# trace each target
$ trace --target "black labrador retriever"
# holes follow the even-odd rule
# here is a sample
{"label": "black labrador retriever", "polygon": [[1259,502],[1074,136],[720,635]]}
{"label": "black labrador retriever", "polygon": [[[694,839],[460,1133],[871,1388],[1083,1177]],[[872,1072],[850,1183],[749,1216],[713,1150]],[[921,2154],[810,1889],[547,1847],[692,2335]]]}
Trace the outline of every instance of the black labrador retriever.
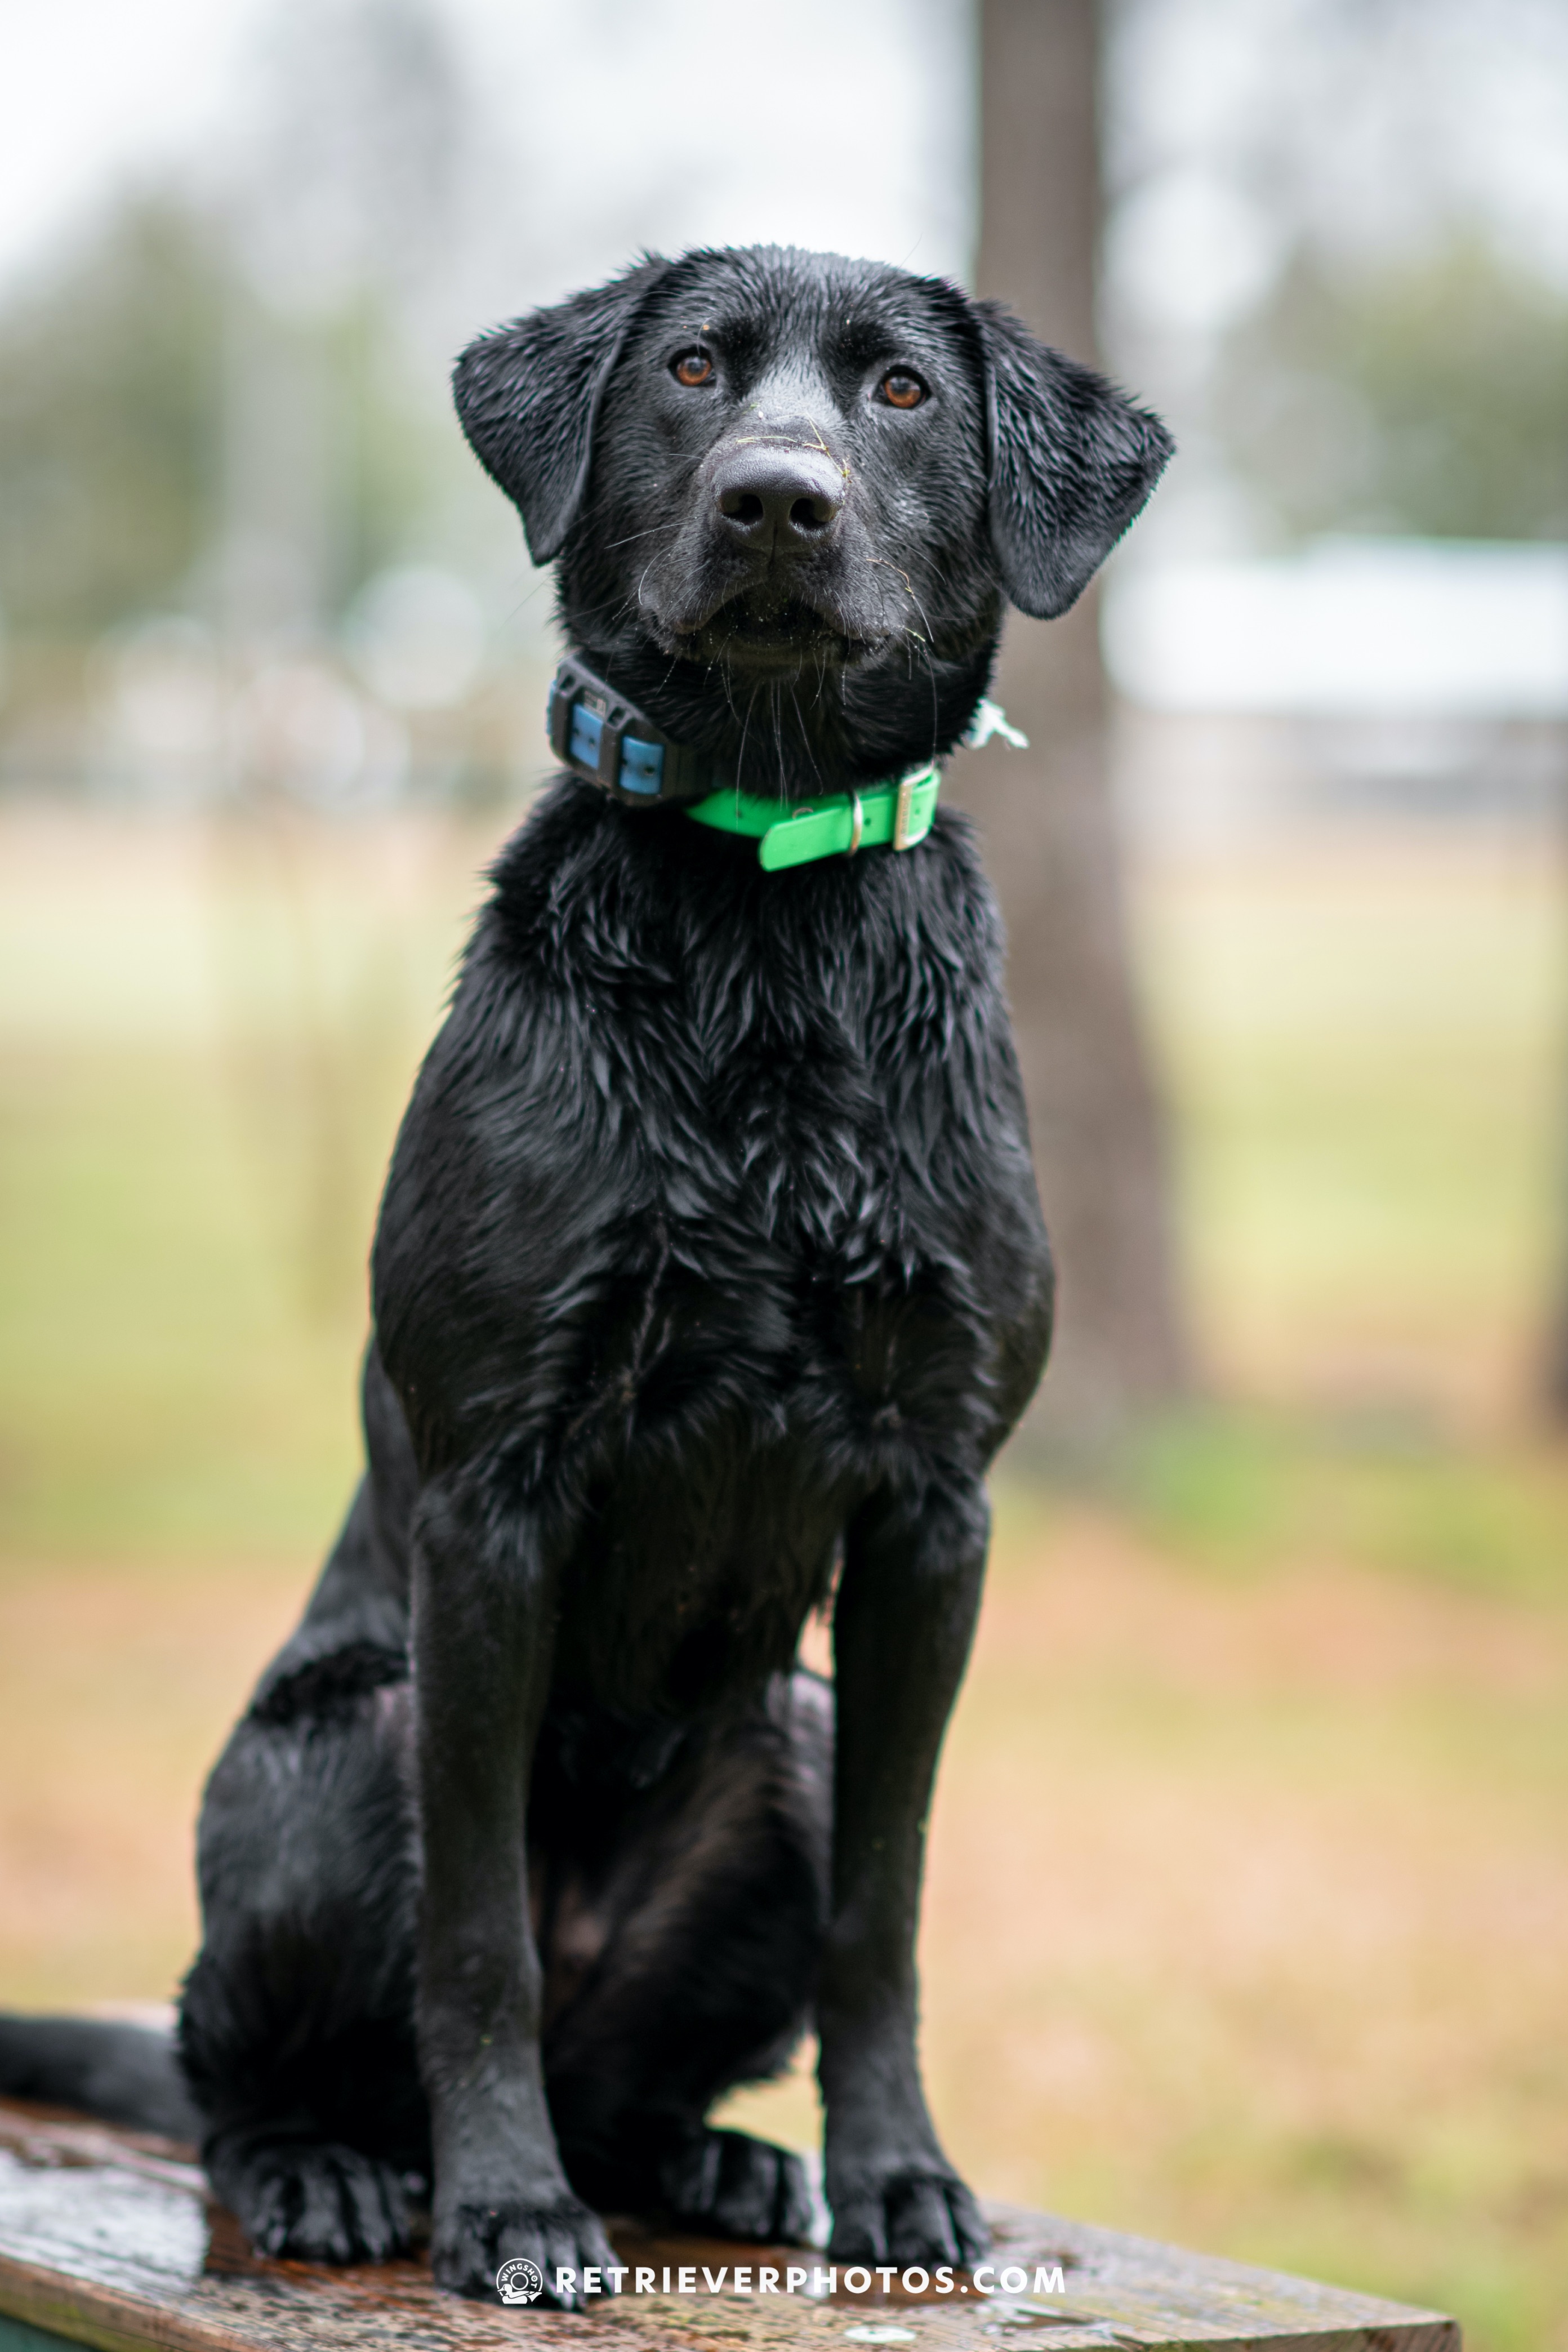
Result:
{"label": "black labrador retriever", "polygon": [[[363,1378],[368,1472],[300,1629],[270,1667],[211,1779],[199,1836],[205,1941],[184,1990],[179,2045],[213,2182],[261,2248],[309,2260],[381,2259],[405,2242],[410,2174],[432,2181],[435,2274],[462,2294],[493,2297],[498,2264],[527,2257],[564,2305],[614,2259],[595,2210],[652,2210],[743,2238],[798,2238],[811,2213],[799,2159],[704,2120],[726,2086],[769,2074],[816,2021],[836,2258],[933,2265],[973,2261],[987,2235],[929,2119],[916,2054],[915,1927],[932,1773],[974,1623],[987,1541],[986,1466],[1034,1391],[1047,1348],[1053,1283],[1003,996],[997,918],[965,824],[935,808],[938,761],[970,729],[990,677],[1005,600],[1046,618],[1066,610],[1147,497],[1170,448],[1160,424],[994,306],[894,268],[770,247],[661,259],[477,341],[455,376],[463,429],[558,577],[566,640],[551,725],[564,769],[506,848],[396,1144],[374,1251],[374,1335]],[[146,2120],[180,2120],[183,2093],[120,2031],[37,2021],[0,2038],[0,2081]],[[805,1621],[832,1606],[833,1685],[795,1663]]]}

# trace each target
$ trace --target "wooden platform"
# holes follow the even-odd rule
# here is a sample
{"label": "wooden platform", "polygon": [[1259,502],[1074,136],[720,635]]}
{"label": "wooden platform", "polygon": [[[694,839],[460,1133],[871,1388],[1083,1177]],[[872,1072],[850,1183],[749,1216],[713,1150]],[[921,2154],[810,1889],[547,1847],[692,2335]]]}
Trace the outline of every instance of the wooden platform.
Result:
{"label": "wooden platform", "polygon": [[[519,2352],[571,2345],[580,2352],[735,2352],[788,2346],[913,2345],[919,2352],[996,2352],[1004,2345],[1171,2352],[1195,2345],[1224,2352],[1459,2352],[1458,2326],[1447,2317],[1018,2209],[991,2205],[998,2271],[1014,2264],[1030,2274],[1026,2290],[980,2294],[959,2273],[960,2292],[919,2297],[845,2292],[830,2295],[624,2294],[580,2315],[469,2305],[437,2292],[418,2261],[339,2272],[252,2256],[230,2216],[215,2205],[186,2147],[0,2101],[0,2345],[30,2344],[29,2327],[111,2352]],[[638,2226],[610,2222],[622,2259],[670,2272],[764,2263],[801,2264],[802,2252],[652,2237]],[[1035,2272],[1060,2265],[1065,2291],[1034,2291]]]}

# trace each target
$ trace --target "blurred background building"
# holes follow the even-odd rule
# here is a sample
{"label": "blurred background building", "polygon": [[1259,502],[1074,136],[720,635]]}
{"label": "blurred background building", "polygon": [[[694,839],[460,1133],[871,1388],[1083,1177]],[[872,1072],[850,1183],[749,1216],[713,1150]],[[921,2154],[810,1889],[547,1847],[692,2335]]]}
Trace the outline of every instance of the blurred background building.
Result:
{"label": "blurred background building", "polygon": [[446,394],[451,357],[476,329],[606,275],[639,249],[769,239],[875,255],[1000,295],[1170,416],[1180,455],[1097,593],[1062,624],[1012,623],[1002,693],[1034,744],[955,763],[1003,894],[1043,1189],[1064,1265],[1061,1353],[1003,1486],[996,1588],[939,1817],[926,1961],[933,2077],[954,2148],[988,2186],[1460,2307],[1483,2348],[1568,2347],[1568,2101],[1560,1982],[1568,1955],[1568,1467],[1557,1433],[1568,1402],[1568,9],[1544,0],[798,0],[786,23],[714,0],[62,0],[5,20],[0,132],[0,1999],[163,1994],[191,1944],[187,1832],[198,1769],[298,1599],[352,1480],[366,1249],[381,1170],[489,858],[542,779],[552,589],[458,437]]}

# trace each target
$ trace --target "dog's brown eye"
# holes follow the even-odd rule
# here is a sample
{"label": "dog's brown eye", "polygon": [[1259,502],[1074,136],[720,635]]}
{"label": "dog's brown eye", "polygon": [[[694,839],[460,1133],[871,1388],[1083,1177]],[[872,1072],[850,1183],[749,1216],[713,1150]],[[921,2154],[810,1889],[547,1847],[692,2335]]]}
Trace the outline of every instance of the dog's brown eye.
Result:
{"label": "dog's brown eye", "polygon": [[673,362],[673,372],[679,383],[687,387],[699,387],[710,381],[713,374],[713,363],[708,354],[700,351],[685,352]]}
{"label": "dog's brown eye", "polygon": [[879,388],[883,397],[889,404],[900,409],[911,409],[921,403],[927,395],[926,388],[918,377],[906,372],[892,371],[883,379]]}

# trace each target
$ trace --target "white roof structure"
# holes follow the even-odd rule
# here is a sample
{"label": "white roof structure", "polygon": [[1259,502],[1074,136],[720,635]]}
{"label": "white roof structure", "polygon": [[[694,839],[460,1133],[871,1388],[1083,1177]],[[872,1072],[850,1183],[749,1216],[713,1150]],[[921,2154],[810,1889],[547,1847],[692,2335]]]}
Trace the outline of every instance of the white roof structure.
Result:
{"label": "white roof structure", "polygon": [[1126,565],[1107,585],[1102,625],[1107,663],[1118,688],[1133,702],[1156,711],[1367,718],[1561,719],[1568,716],[1568,545],[1348,539],[1321,541],[1293,558]]}

